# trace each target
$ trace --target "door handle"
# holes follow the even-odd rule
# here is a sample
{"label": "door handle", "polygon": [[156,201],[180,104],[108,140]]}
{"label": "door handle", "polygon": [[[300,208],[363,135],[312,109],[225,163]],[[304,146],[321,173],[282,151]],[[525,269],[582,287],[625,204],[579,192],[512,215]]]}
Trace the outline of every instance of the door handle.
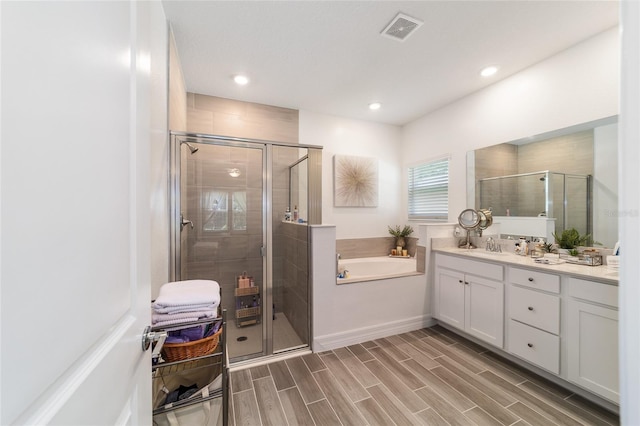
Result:
{"label": "door handle", "polygon": [[165,331],[153,332],[150,326],[147,326],[143,332],[142,337],[142,351],[144,352],[148,350],[152,342],[158,342],[152,352],[152,359],[157,359],[158,358],[163,345],[169,334]]}
{"label": "door handle", "polygon": [[194,225],[192,221],[185,218],[184,217],[182,213],[181,212],[180,221],[180,228],[181,232],[186,225],[190,225],[190,229],[194,229]]}

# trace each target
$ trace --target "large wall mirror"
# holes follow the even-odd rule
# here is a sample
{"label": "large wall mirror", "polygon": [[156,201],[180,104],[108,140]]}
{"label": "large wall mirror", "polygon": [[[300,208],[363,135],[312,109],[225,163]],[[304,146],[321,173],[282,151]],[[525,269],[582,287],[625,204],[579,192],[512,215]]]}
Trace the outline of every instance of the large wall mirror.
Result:
{"label": "large wall mirror", "polygon": [[491,209],[495,223],[500,223],[500,232],[504,234],[551,238],[552,233],[575,227],[581,234],[591,234],[594,240],[609,248],[613,247],[618,240],[617,127],[617,116],[573,126],[520,140],[503,143],[472,151],[467,154],[467,207],[478,209]]}

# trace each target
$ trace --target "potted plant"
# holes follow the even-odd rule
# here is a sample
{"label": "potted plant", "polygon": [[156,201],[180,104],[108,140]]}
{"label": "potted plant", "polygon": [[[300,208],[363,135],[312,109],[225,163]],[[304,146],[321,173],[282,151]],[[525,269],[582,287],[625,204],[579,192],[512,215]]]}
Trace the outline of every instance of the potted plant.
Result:
{"label": "potted plant", "polygon": [[555,232],[552,234],[558,247],[559,253],[561,250],[565,253],[567,253],[571,250],[575,250],[578,246],[582,246],[586,245],[591,238],[589,234],[581,236],[579,232],[574,228],[563,230],[561,234],[559,235]]}
{"label": "potted plant", "polygon": [[401,247],[405,247],[406,243],[405,238],[413,233],[412,227],[406,224],[402,229],[398,224],[393,228],[388,226],[389,233],[397,239],[395,245]]}

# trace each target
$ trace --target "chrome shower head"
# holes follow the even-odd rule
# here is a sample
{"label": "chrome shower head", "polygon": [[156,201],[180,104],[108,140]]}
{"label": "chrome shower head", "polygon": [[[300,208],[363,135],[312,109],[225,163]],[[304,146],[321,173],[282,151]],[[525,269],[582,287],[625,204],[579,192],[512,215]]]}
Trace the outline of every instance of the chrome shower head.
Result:
{"label": "chrome shower head", "polygon": [[191,153],[192,154],[193,154],[199,150],[199,148],[195,147],[189,143],[187,142],[181,142],[181,144],[186,144],[189,149]]}

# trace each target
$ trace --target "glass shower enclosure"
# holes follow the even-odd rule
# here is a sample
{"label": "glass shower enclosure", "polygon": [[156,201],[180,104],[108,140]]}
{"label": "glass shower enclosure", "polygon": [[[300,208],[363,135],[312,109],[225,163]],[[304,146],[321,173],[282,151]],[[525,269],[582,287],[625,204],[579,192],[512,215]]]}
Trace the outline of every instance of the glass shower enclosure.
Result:
{"label": "glass shower enclosure", "polygon": [[[230,362],[241,362],[293,350],[309,348],[311,333],[311,315],[309,269],[309,238],[308,225],[321,223],[320,196],[321,186],[321,147],[282,144],[266,141],[171,132],[171,275],[173,280],[207,279],[217,281],[221,288],[222,306],[228,310],[227,339]],[[283,221],[286,208],[297,207],[298,215],[296,223]]]}

